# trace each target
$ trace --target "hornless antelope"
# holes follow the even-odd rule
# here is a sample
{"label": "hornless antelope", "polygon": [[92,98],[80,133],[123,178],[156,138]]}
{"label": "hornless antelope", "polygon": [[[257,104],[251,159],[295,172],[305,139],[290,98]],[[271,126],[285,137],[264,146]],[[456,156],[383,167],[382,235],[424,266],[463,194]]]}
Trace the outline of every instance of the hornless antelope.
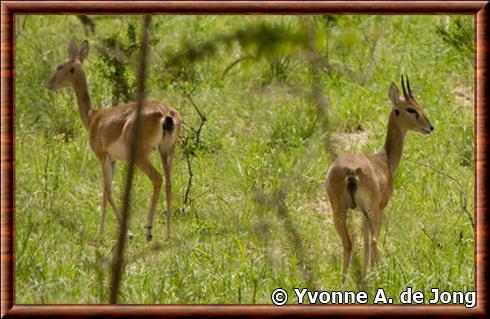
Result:
{"label": "hornless antelope", "polygon": [[390,86],[388,95],[392,103],[392,109],[389,116],[386,140],[383,149],[379,152],[371,156],[357,155],[342,155],[333,162],[328,172],[326,182],[326,189],[331,205],[335,228],[342,240],[343,252],[342,283],[345,279],[351,256],[352,246],[347,228],[347,210],[352,209],[359,209],[365,217],[363,224],[364,254],[363,279],[366,273],[368,265],[375,266],[379,260],[379,252],[377,246],[383,212],[393,192],[393,178],[402,156],[405,135],[408,130],[413,130],[427,135],[434,129],[418,102],[414,99],[408,78],[406,77],[407,92],[402,74],[401,81],[403,92],[403,97],[400,96],[397,86],[393,82]]}
{"label": "hornless antelope", "polygon": [[[88,55],[89,45],[85,39],[79,51],[73,40],[68,46],[69,59],[58,65],[54,75],[47,85],[48,89],[53,90],[70,86],[74,89],[76,96],[81,119],[88,132],[90,146],[101,164],[103,176],[102,214],[100,226],[100,233],[104,232],[105,217],[107,202],[108,200],[120,224],[122,223],[122,217],[112,197],[112,183],[114,167],[117,160],[129,161],[130,143],[132,136],[137,104],[133,102],[104,109],[92,109],[85,74],[83,68],[83,62]],[[149,242],[152,237],[152,228],[153,220],[163,178],[149,160],[149,155],[155,148],[159,151],[165,176],[166,186],[167,214],[167,236],[170,236],[170,228],[172,204],[172,189],[171,174],[172,162],[181,126],[181,120],[179,114],[172,108],[159,102],[151,101],[145,101],[140,118],[140,129],[138,149],[135,165],[147,175],[153,184],[153,193],[146,225],[146,237]]]}

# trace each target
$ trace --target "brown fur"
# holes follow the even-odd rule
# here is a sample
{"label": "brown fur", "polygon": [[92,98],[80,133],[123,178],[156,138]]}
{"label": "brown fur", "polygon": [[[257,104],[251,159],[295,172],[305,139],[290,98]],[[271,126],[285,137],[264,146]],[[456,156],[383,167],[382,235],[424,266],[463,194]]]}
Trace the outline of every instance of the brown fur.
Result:
{"label": "brown fur", "polygon": [[[129,160],[130,147],[136,112],[137,103],[133,102],[104,109],[93,109],[90,102],[85,74],[82,67],[82,63],[88,54],[88,42],[84,41],[80,49],[71,41],[68,50],[70,58],[58,66],[56,72],[48,84],[49,89],[54,90],[65,87],[72,87],[76,94],[81,119],[88,132],[90,146],[101,164],[103,173],[104,190],[102,198],[102,216],[100,228],[100,233],[104,231],[105,213],[108,200],[118,220],[122,223],[122,218],[112,197],[112,182],[114,165],[117,160]],[[142,109],[136,166],[146,174],[152,182],[154,188],[147,223],[147,239],[150,240],[152,236],[151,232],[153,219],[162,181],[162,177],[149,160],[149,155],[154,149],[158,149],[161,157],[163,169],[165,173],[167,205],[167,237],[170,233],[170,223],[172,204],[171,175],[172,162],[181,126],[181,120],[179,114],[172,108],[162,103],[154,101],[145,101]],[[163,124],[166,117],[171,117],[175,127],[171,130],[164,130]]]}
{"label": "brown fur", "polygon": [[[336,159],[331,165],[328,172],[326,182],[326,189],[331,206],[335,228],[341,239],[344,252],[343,257],[342,282],[345,281],[346,275],[350,261],[352,246],[347,228],[347,213],[349,209],[359,209],[364,215],[364,257],[363,278],[366,272],[369,263],[373,266],[379,261],[379,252],[377,246],[382,218],[384,209],[388,203],[393,192],[393,182],[394,174],[401,160],[405,135],[408,130],[412,130],[429,134],[433,129],[422,108],[412,96],[400,97],[396,86],[393,82],[390,87],[389,94],[393,107],[389,117],[386,141],[384,147],[380,152],[370,156],[360,155],[343,155]],[[418,112],[418,116],[406,110],[411,107]]]}

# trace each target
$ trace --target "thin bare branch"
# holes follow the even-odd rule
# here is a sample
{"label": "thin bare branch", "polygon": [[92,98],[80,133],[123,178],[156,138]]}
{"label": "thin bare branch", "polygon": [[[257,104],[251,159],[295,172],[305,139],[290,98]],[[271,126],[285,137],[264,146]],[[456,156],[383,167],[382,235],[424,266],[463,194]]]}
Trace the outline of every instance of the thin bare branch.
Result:
{"label": "thin bare branch", "polygon": [[189,202],[190,198],[190,192],[192,185],[193,174],[192,167],[190,159],[190,154],[186,153],[185,155],[188,172],[189,176],[187,185],[185,193],[183,202],[185,207]]}
{"label": "thin bare branch", "polygon": [[313,100],[317,107],[318,120],[325,121],[327,120],[327,113],[329,108],[329,104],[327,99],[321,88],[321,72],[320,63],[321,59],[316,43],[316,36],[315,27],[310,20],[306,20],[306,25],[309,31],[308,48],[308,52],[311,71],[311,92]]}
{"label": "thin bare branch", "polygon": [[441,175],[446,177],[451,180],[455,183],[458,189],[459,195],[460,193],[461,205],[462,209],[468,218],[473,228],[474,230],[475,228],[475,224],[473,215],[469,212],[467,205],[467,199],[466,192],[464,192],[463,187],[459,181],[457,179],[443,171],[432,166],[428,164],[422,163],[420,163],[421,165],[429,168]]}
{"label": "thin bare branch", "polygon": [[186,190],[184,196],[183,202],[185,207],[190,201],[190,197],[192,185],[193,175],[191,159],[191,155],[193,155],[193,149],[200,144],[201,132],[204,125],[207,120],[207,118],[203,112],[199,108],[194,101],[192,97],[192,93],[194,92],[196,86],[194,85],[190,91],[184,93],[187,98],[200,118],[200,122],[197,129],[191,126],[188,127],[193,131],[193,134],[189,135],[182,139],[184,148],[186,151],[184,153],[186,159],[186,163],[188,170],[188,181]]}
{"label": "thin bare branch", "polygon": [[288,236],[292,251],[296,256],[304,279],[309,287],[315,287],[315,277],[310,265],[309,261],[305,253],[305,249],[302,238],[295,225],[289,211],[288,205],[285,200],[288,192],[291,191],[291,180],[294,176],[294,172],[291,176],[270,195],[269,195],[257,190],[254,197],[256,202],[265,208],[275,211],[277,216],[284,226],[285,232]]}
{"label": "thin bare branch", "polygon": [[[192,96],[191,95],[194,90],[194,88],[189,92],[185,93],[186,96],[189,101],[198,114],[201,120],[201,127],[207,120],[207,118],[206,117],[197,106],[192,98]],[[198,128],[198,132],[200,133],[200,131]]]}
{"label": "thin bare branch", "polygon": [[320,131],[324,136],[324,149],[331,157],[335,156],[335,152],[331,146],[329,139],[328,122],[328,111],[330,107],[327,97],[322,88],[321,73],[321,63],[322,59],[316,44],[316,36],[315,27],[311,20],[306,19],[305,22],[306,27],[308,30],[309,38],[307,43],[310,67],[311,71],[311,96],[313,101],[317,107],[317,121],[316,125],[320,127]]}
{"label": "thin bare branch", "polygon": [[363,85],[372,79],[375,71],[380,59],[380,51],[379,40],[383,37],[384,33],[383,31],[378,32],[373,36],[368,34],[363,28],[361,31],[365,39],[366,43],[370,44],[370,57],[367,65],[363,65],[361,70],[356,71],[351,68],[345,63],[340,61],[329,60],[327,53],[319,63],[322,69],[330,72],[334,72],[340,75],[345,76],[354,82],[360,85]]}
{"label": "thin bare branch", "polygon": [[256,58],[253,56],[242,56],[235,60],[227,66],[223,72],[222,77],[225,77],[230,70],[237,65],[243,61],[247,59],[254,58]]}
{"label": "thin bare branch", "polygon": [[130,215],[131,192],[134,173],[134,168],[138,151],[138,140],[140,132],[140,118],[141,112],[145,98],[145,84],[147,72],[148,48],[148,42],[151,20],[151,15],[144,16],[140,63],[138,75],[138,101],[133,131],[133,136],[131,142],[128,171],[123,200],[122,222],[112,268],[112,277],[111,286],[110,303],[114,304],[118,302],[118,298],[124,261],[124,253],[128,229],[128,223]]}

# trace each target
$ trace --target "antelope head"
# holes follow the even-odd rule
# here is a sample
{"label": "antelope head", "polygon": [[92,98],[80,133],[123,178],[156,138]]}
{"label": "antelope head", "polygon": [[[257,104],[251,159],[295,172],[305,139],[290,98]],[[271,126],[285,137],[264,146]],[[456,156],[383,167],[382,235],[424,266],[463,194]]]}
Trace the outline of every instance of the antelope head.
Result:
{"label": "antelope head", "polygon": [[68,46],[69,59],[57,65],[55,73],[47,85],[48,90],[56,90],[64,87],[73,86],[75,83],[76,79],[83,75],[82,64],[88,54],[89,46],[88,41],[84,40],[79,50],[76,45],[72,40]]}
{"label": "antelope head", "polygon": [[408,76],[405,76],[405,80],[403,74],[401,77],[401,84],[403,92],[403,97],[400,96],[397,86],[394,82],[390,85],[389,92],[389,97],[392,103],[393,109],[397,124],[404,130],[411,130],[425,134],[430,134],[434,129],[426,115],[424,110],[414,97],[409,82]]}

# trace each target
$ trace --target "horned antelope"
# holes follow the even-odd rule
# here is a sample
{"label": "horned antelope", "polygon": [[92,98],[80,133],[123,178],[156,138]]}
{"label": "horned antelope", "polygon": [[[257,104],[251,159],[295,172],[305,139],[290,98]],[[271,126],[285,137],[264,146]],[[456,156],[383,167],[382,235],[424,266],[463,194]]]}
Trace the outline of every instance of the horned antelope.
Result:
{"label": "horned antelope", "polygon": [[[122,217],[112,197],[112,181],[116,161],[128,161],[137,103],[133,102],[104,109],[94,109],[91,104],[85,73],[83,69],[83,62],[87,58],[89,50],[89,43],[85,39],[79,50],[73,40],[68,47],[69,59],[61,63],[57,67],[54,75],[46,87],[52,91],[69,86],[74,89],[81,119],[88,134],[90,146],[102,166],[103,179],[102,212],[99,232],[103,234],[104,228],[107,202],[109,202],[120,224],[122,223]],[[181,126],[181,120],[179,114],[172,108],[162,103],[153,101],[145,101],[140,115],[140,131],[135,165],[150,179],[153,185],[153,192],[146,225],[146,237],[149,242],[152,238],[152,225],[162,183],[162,177],[149,160],[149,155],[156,148],[160,155],[165,176],[166,188],[167,216],[167,237],[170,233],[170,228],[172,205],[172,187],[171,174],[172,162]]]}
{"label": "horned antelope", "polygon": [[331,206],[335,228],[342,241],[343,250],[342,283],[345,280],[351,257],[352,246],[347,227],[347,213],[349,209],[357,209],[363,213],[363,237],[364,255],[362,277],[364,278],[368,266],[374,267],[379,260],[378,240],[384,209],[389,201],[393,191],[393,178],[402,156],[405,134],[410,130],[425,134],[429,134],[434,130],[423,109],[413,96],[408,77],[405,82],[402,74],[401,83],[404,97],[400,96],[396,83],[391,83],[388,94],[392,104],[392,109],[389,116],[386,139],[383,149],[379,152],[371,156],[357,155],[342,155],[333,162],[327,174],[326,189]]}

